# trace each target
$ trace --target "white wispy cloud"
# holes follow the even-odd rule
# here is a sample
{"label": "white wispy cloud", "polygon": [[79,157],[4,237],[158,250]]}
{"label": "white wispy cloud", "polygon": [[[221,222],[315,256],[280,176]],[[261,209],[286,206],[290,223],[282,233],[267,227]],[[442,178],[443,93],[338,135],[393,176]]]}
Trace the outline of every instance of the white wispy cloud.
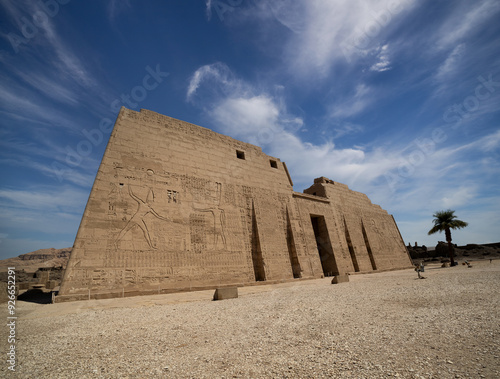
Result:
{"label": "white wispy cloud", "polygon": [[207,19],[210,20],[212,15],[212,0],[206,0],[206,11]]}
{"label": "white wispy cloud", "polygon": [[[0,228],[5,231],[30,230],[30,237],[18,238],[12,233],[2,241],[2,250],[8,251],[13,255],[17,253],[24,253],[44,247],[64,247],[71,246],[77,230],[78,221],[83,211],[83,207],[88,196],[88,191],[67,186],[57,189],[47,187],[34,189],[0,189],[0,207],[2,211],[0,215]],[[40,234],[44,236],[46,240],[38,240]],[[67,237],[67,241],[61,241],[63,237]]]}
{"label": "white wispy cloud", "polygon": [[20,167],[27,168],[55,180],[54,184],[57,188],[57,183],[72,183],[83,188],[87,188],[94,178],[95,172],[99,165],[99,160],[92,156],[82,157],[82,161],[80,165],[76,167],[70,164],[66,160],[68,152],[67,146],[61,146],[56,143],[43,132],[38,132],[35,136],[36,142],[32,141],[29,142],[23,139],[8,137],[9,133],[5,132],[5,137],[0,142],[0,147],[4,152],[0,161],[12,167]]}
{"label": "white wispy cloud", "polygon": [[333,130],[334,132],[333,139],[335,140],[340,138],[346,135],[358,133],[362,132],[364,129],[364,127],[358,124],[356,124],[349,122],[343,122],[340,124],[336,125],[332,125]]}
{"label": "white wispy cloud", "polygon": [[356,190],[371,193],[373,182],[380,178],[387,171],[394,168],[395,162],[391,153],[382,149],[377,149],[365,151],[358,148],[348,148],[338,149],[332,141],[326,141],[320,145],[303,141],[295,135],[289,134],[280,134],[273,142],[270,149],[274,155],[286,161],[288,167],[291,172],[295,182],[304,187],[312,184],[312,179],[321,176],[326,176],[332,179],[349,185]]}
{"label": "white wispy cloud", "polygon": [[[87,187],[92,181],[98,163],[93,156],[85,157],[79,167],[69,166],[65,160],[67,155],[66,146],[74,148],[79,141],[78,137],[83,138],[82,129],[90,129],[97,126],[87,124],[93,115],[100,117],[108,112],[112,91],[98,82],[96,73],[85,62],[85,47],[73,45],[59,27],[64,24],[63,11],[45,19],[43,24],[37,25],[37,34],[21,45],[19,54],[6,53],[1,55],[1,63],[4,70],[0,76],[0,99],[4,133],[0,145],[5,148],[2,156],[3,162],[8,162],[10,166],[33,171],[52,179],[55,189],[61,181]],[[23,17],[30,19],[40,10],[40,2],[14,1],[4,0],[2,4],[8,11],[14,21],[18,21]],[[90,117],[83,119],[74,115],[78,112],[86,108]],[[18,26],[12,25],[12,31],[20,33]],[[61,178],[61,166],[66,170]]]}
{"label": "white wispy cloud", "polygon": [[[277,126],[279,122],[280,113],[275,103],[269,96],[262,95],[245,98],[229,98],[222,100],[220,104],[210,113],[216,122],[223,127],[222,132],[248,141],[255,144],[259,144],[259,135],[272,132]],[[237,124],[233,120],[238,120]]]}
{"label": "white wispy cloud", "polygon": [[75,202],[75,199],[86,199],[89,192],[71,187],[66,187],[61,189],[29,190],[5,189],[0,189],[0,201],[3,207],[15,209],[29,209],[30,211],[39,210],[54,212],[60,212],[63,210],[68,213],[78,212],[80,209],[75,205],[83,202]]}
{"label": "white wispy cloud", "polygon": [[500,130],[498,130],[498,131],[492,134],[486,136],[480,139],[478,143],[478,147],[484,149],[484,151],[489,152],[499,148],[500,146]]}
{"label": "white wispy cloud", "polygon": [[[85,164],[82,164],[78,167],[69,166],[65,160],[66,152],[58,152],[51,153],[50,151],[35,147],[33,153],[29,146],[26,150],[15,153],[10,153],[4,154],[0,162],[8,165],[12,168],[16,167],[29,169],[35,172],[46,176],[54,180],[54,188],[58,187],[57,183],[71,183],[86,189],[93,181],[95,177],[95,170],[99,167],[99,162],[89,157],[85,158]],[[42,164],[40,157],[47,158]],[[29,155],[25,153],[29,150]]]}
{"label": "white wispy cloud", "polygon": [[[36,34],[25,43],[19,46],[19,54],[4,56],[2,60],[10,74],[14,74],[47,96],[55,98],[59,101],[75,103],[85,98],[87,103],[91,102],[95,105],[103,101],[109,102],[110,97],[109,90],[101,85],[92,69],[87,65],[86,59],[81,56],[86,53],[84,45],[73,46],[65,35],[61,33],[61,22],[62,12],[60,11],[50,17],[44,18],[44,22],[37,25]],[[22,16],[31,19],[37,14],[44,11],[39,2],[3,0],[4,5],[10,10],[13,19],[20,23]],[[119,9],[131,4],[127,0],[125,4],[120,1]],[[22,59],[23,55],[31,56],[29,60]],[[21,34],[20,30],[14,28],[14,32]],[[112,6],[113,2],[108,5]]]}
{"label": "white wispy cloud", "polygon": [[[3,55],[1,61],[9,78],[18,77],[27,85],[22,89],[26,94],[28,87],[33,90],[29,96],[22,97],[35,97],[41,93],[45,98],[52,98],[62,103],[78,106],[82,103],[91,104],[91,109],[100,107],[103,102],[109,103],[111,97],[109,90],[101,85],[96,79],[95,73],[90,70],[81,58],[83,46],[76,47],[71,45],[66,37],[60,31],[57,26],[61,11],[50,17],[46,17],[43,23],[39,24],[33,37],[19,46],[19,54],[9,54]],[[36,14],[43,11],[39,3],[26,1],[14,2],[10,0],[4,0],[2,4],[12,16],[12,20],[20,21],[23,17],[30,19]],[[22,32],[12,25],[14,33],[20,34]],[[22,58],[29,55],[28,60]],[[4,87],[8,81],[3,81]],[[9,91],[12,87],[9,83]]]}
{"label": "white wispy cloud", "polygon": [[[220,62],[215,63],[202,66],[195,71],[191,77],[188,86],[186,98],[188,101],[192,101],[197,91],[203,82],[210,82],[215,83],[214,88],[210,90],[213,92],[221,91],[222,94],[239,93],[243,93],[244,89],[241,82],[235,78],[228,66]],[[208,85],[204,88],[211,89]]]}
{"label": "white wispy cloud", "polygon": [[496,0],[485,0],[474,2],[466,1],[458,2],[454,8],[454,12],[449,17],[444,20],[443,24],[438,33],[436,47],[444,49],[455,45],[470,33],[474,32],[476,28],[485,23],[486,20],[497,16],[500,11],[500,3]]}
{"label": "white wispy cloud", "polygon": [[52,63],[57,65],[60,69],[60,73],[67,75],[69,78],[74,79],[77,83],[86,88],[93,87],[97,87],[94,77],[90,73],[84,66],[84,65],[74,52],[63,41],[58,34],[54,25],[49,19],[44,25],[45,31],[44,36],[52,48],[58,59],[59,60],[52,60]]}
{"label": "white wispy cloud", "polygon": [[330,116],[334,118],[346,118],[358,114],[364,110],[373,102],[374,98],[371,88],[366,85],[362,83],[357,85],[354,90],[354,94],[350,96],[346,96],[343,100],[337,101],[333,103],[331,113],[330,111]]}
{"label": "white wispy cloud", "polygon": [[441,199],[441,203],[444,208],[452,208],[461,207],[468,203],[468,202],[476,197],[477,193],[477,188],[474,184],[473,186],[463,186],[457,189],[458,188],[449,189],[449,192]]}
{"label": "white wispy cloud", "polygon": [[276,2],[260,2],[257,9],[262,19],[268,19],[270,14],[275,16],[276,20],[292,31],[285,45],[285,57],[291,69],[295,74],[309,76],[313,75],[321,77],[328,75],[334,65],[339,62],[343,64],[348,63],[363,57],[377,50],[384,38],[392,29],[392,25],[417,3],[412,0],[400,0],[393,3],[382,0],[341,0],[337,1],[321,0],[314,0],[299,2],[285,0]]}
{"label": "white wispy cloud", "polygon": [[[484,158],[489,156],[490,152],[484,149],[485,141],[492,141],[491,149],[498,149],[500,145],[500,132],[496,131],[485,136],[477,138],[465,144],[449,144],[429,146],[425,147],[417,144],[409,146],[393,155],[397,166],[385,173],[386,182],[386,190],[389,186],[392,190],[378,194],[381,198],[385,196],[387,201],[391,201],[393,208],[403,212],[414,211],[418,209],[429,211],[429,209],[443,207],[443,202],[450,206],[463,206],[467,203],[476,204],[481,198],[480,192],[488,189],[478,187],[477,183],[485,180],[493,185],[495,178],[500,175],[500,164],[496,162],[484,162]],[[455,183],[462,183],[458,189]]]}
{"label": "white wispy cloud", "polygon": [[391,69],[390,64],[390,62],[388,52],[388,45],[386,44],[378,49],[377,56],[377,62],[370,67],[370,71],[383,72]]}
{"label": "white wispy cloud", "polygon": [[76,131],[78,128],[70,116],[62,112],[51,107],[44,107],[45,101],[38,100],[36,95],[15,85],[11,85],[9,89],[0,86],[0,99],[4,108],[9,110],[0,112],[11,117],[31,118],[37,125],[44,122],[53,127],[57,127]]}
{"label": "white wispy cloud", "polygon": [[447,79],[452,75],[456,73],[459,64],[465,54],[466,46],[463,42],[454,48],[443,63],[439,67],[436,74],[436,79],[441,81]]}
{"label": "white wispy cloud", "polygon": [[48,69],[44,64],[33,66],[29,70],[24,67],[17,66],[17,62],[13,60],[9,61],[4,60],[4,64],[5,72],[9,72],[9,78],[4,78],[3,83],[8,84],[11,91],[16,90],[19,92],[20,86],[14,85],[12,80],[15,76],[24,82],[22,86],[24,92],[29,87],[45,96],[49,97],[61,103],[73,105],[78,104],[79,98],[78,93],[73,88],[69,87],[67,83],[61,80],[60,76],[52,71],[52,68]]}

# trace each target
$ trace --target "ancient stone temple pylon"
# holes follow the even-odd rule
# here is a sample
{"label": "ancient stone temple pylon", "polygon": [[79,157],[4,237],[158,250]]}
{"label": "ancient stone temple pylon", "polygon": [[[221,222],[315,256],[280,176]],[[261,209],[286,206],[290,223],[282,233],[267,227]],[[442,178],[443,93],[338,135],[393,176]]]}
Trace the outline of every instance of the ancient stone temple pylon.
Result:
{"label": "ancient stone temple pylon", "polygon": [[292,180],[284,162],[263,153],[260,148],[198,126],[145,110],[139,112],[121,108],[93,186],[56,301],[127,296],[288,281],[357,272],[368,272],[407,268],[412,266],[405,246],[393,217],[380,207],[371,203],[366,195],[350,190],[347,186],[322,177],[303,193],[294,192]]}

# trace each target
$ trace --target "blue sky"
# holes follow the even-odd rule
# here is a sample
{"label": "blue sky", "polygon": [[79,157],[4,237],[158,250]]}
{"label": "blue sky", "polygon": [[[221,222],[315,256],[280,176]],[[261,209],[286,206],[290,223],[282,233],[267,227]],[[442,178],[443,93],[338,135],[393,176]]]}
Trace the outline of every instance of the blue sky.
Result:
{"label": "blue sky", "polygon": [[500,242],[500,2],[496,0],[469,1],[359,0],[183,0],[155,1],[0,0],[0,171],[0,259],[42,248],[72,246],[118,108],[122,105],[137,110],[143,108],[200,125],[262,147],[265,152],[286,162],[298,192],[310,186],[315,177],[324,176],[367,194],[371,200],[394,215],[406,244],[412,242],[434,246],[444,235],[427,236],[434,211],[450,208],[470,226],[453,234],[456,244]]}

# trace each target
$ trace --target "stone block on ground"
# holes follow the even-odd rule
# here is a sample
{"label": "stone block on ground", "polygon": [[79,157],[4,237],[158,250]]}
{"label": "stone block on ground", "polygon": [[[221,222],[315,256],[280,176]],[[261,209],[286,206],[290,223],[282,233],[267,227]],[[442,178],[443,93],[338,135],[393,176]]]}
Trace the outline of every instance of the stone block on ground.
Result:
{"label": "stone block on ground", "polygon": [[213,300],[223,300],[227,299],[238,298],[238,288],[236,287],[229,287],[225,288],[220,288],[216,289],[214,295]]}
{"label": "stone block on ground", "polygon": [[336,284],[340,283],[349,282],[349,277],[347,274],[343,274],[341,275],[337,275],[333,277],[331,282],[332,284]]}

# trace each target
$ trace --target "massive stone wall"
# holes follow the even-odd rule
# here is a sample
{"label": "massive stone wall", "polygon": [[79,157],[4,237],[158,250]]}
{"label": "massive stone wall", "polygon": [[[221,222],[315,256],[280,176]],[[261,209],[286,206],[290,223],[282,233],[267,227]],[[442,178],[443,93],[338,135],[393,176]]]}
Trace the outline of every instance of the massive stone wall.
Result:
{"label": "massive stone wall", "polygon": [[116,122],[93,186],[73,248],[58,299],[65,300],[181,291],[225,285],[241,285],[318,277],[348,272],[382,270],[407,267],[411,264],[393,218],[363,195],[350,190],[344,185],[320,177],[304,194],[294,192],[286,165],[277,158],[265,155],[259,147],[238,141],[210,130],[146,110],[138,112],[122,108]]}

